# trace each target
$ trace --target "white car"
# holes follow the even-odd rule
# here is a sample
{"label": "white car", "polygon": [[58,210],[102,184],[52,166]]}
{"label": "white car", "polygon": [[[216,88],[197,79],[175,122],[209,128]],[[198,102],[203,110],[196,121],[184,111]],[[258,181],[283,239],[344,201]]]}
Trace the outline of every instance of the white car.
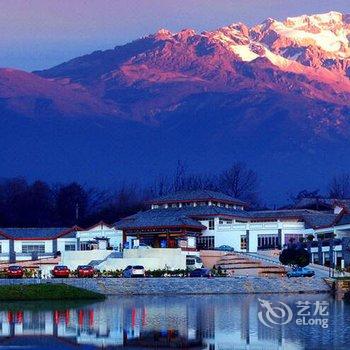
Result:
{"label": "white car", "polygon": [[186,258],[186,265],[187,269],[192,271],[193,270],[204,267],[203,266],[203,263],[200,257],[199,257],[195,255],[187,255]]}
{"label": "white car", "polygon": [[123,270],[122,276],[125,278],[140,277],[145,277],[145,270],[143,266],[139,265],[132,266],[130,265]]}

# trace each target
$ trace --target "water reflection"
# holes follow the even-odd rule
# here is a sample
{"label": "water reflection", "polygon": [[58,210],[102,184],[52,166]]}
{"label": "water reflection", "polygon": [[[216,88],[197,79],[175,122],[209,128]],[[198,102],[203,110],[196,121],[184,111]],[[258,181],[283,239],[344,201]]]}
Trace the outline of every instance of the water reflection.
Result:
{"label": "water reflection", "polygon": [[299,326],[292,322],[283,326],[279,325],[269,328],[263,325],[258,319],[259,305],[258,296],[238,296],[226,295],[222,296],[142,297],[112,297],[101,303],[78,305],[61,304],[49,305],[40,303],[0,305],[0,348],[19,347],[23,346],[34,349],[93,349],[97,348],[114,349],[143,349],[172,348],[221,350],[238,349],[346,349],[350,341],[350,306],[341,301],[336,301],[327,295],[259,296],[275,302],[279,300],[284,302],[296,312],[295,301],[329,301],[329,328],[325,329],[320,326]]}

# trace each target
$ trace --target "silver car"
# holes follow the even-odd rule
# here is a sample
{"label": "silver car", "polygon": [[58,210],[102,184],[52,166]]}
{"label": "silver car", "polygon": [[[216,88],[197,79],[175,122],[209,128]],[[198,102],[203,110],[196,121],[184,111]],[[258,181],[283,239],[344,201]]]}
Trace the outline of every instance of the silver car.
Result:
{"label": "silver car", "polygon": [[139,265],[132,266],[130,265],[124,269],[122,274],[124,278],[141,277],[145,277],[145,269],[143,266]]}

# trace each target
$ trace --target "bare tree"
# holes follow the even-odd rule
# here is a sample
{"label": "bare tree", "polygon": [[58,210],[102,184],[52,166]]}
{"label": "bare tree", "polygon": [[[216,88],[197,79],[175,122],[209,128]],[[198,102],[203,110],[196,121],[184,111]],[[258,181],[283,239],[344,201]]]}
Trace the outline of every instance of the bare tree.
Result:
{"label": "bare tree", "polygon": [[330,182],[329,185],[329,194],[330,198],[344,199],[349,198],[350,198],[350,174],[346,173],[342,173],[344,174],[339,174],[334,176]]}
{"label": "bare tree", "polygon": [[222,173],[219,177],[219,189],[223,192],[234,197],[251,203],[251,205],[256,206],[258,202],[258,187],[259,187],[257,174],[252,170],[248,168],[244,163],[238,162],[231,167],[227,170]]}
{"label": "bare tree", "polygon": [[185,164],[181,161],[179,160],[177,164],[177,167],[174,176],[172,186],[172,191],[175,192],[181,191],[185,189],[186,169]]}
{"label": "bare tree", "polygon": [[313,199],[322,199],[322,195],[319,193],[319,189],[311,190],[309,190],[305,189],[300,191],[296,194],[291,194],[290,196],[290,200],[295,204],[299,203],[302,199],[308,198]]}

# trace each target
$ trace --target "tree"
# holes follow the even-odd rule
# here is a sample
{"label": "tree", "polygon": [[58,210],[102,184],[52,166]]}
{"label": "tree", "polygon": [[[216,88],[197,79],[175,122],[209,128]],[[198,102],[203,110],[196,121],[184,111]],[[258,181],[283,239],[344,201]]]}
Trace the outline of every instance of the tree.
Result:
{"label": "tree", "polygon": [[300,246],[295,245],[287,248],[283,249],[279,257],[280,262],[284,265],[292,266],[293,268],[298,267],[304,267],[310,264],[310,255],[308,251]]}
{"label": "tree", "polygon": [[259,186],[257,174],[252,170],[248,168],[244,163],[236,162],[234,165],[222,173],[219,177],[219,182],[218,186],[221,191],[236,198],[246,201],[255,206],[258,202],[258,188]]}
{"label": "tree", "polygon": [[49,185],[42,181],[37,181],[29,186],[26,196],[26,211],[28,219],[27,222],[30,226],[37,227],[41,227],[50,226],[54,220],[54,194],[52,190]]}
{"label": "tree", "polygon": [[178,161],[176,170],[174,176],[172,186],[172,188],[174,192],[183,191],[185,188],[186,168],[183,162],[179,161]]}
{"label": "tree", "polygon": [[311,190],[307,190],[305,189],[300,191],[295,195],[291,195],[290,197],[294,204],[297,204],[301,200],[305,198],[320,199],[323,197],[319,194],[319,189]]}
{"label": "tree", "polygon": [[73,182],[73,183],[66,185],[61,186],[58,190],[56,197],[56,211],[60,224],[62,224],[69,227],[74,225],[79,224],[84,220],[86,213],[88,205],[88,196],[86,190],[82,186],[77,183]]}
{"label": "tree", "polygon": [[341,199],[345,199],[350,198],[350,174],[346,173],[342,173],[344,174],[339,174],[334,176],[331,180],[328,187],[329,187],[329,194],[330,198]]}
{"label": "tree", "polygon": [[2,194],[1,196],[2,215],[3,225],[8,226],[23,226],[28,219],[27,208],[27,199],[28,185],[27,181],[23,178],[11,178],[3,181],[0,188]]}

